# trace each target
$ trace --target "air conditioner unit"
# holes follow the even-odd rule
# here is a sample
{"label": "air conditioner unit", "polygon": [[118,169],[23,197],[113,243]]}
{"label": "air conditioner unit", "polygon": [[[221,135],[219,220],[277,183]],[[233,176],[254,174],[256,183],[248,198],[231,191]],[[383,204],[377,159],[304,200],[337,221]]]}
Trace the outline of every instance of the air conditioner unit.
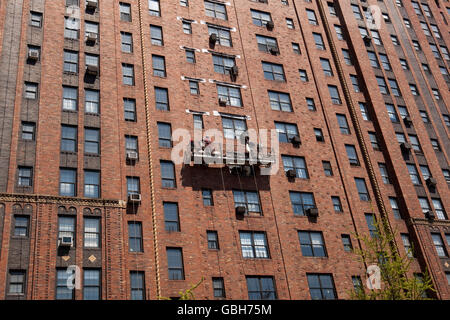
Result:
{"label": "air conditioner unit", "polygon": [[138,160],[138,153],[135,151],[128,151],[126,154],[126,159],[131,161],[135,161]]}
{"label": "air conditioner unit", "polygon": [[306,215],[310,217],[318,217],[319,213],[318,209],[316,208],[308,208],[306,211]]}
{"label": "air conditioner unit", "polygon": [[290,169],[286,171],[286,176],[289,178],[295,178],[296,176],[296,170],[292,169]]}
{"label": "air conditioner unit", "polygon": [[235,208],[236,216],[239,218],[243,218],[244,216],[247,212],[247,208],[244,206],[238,206]]}
{"label": "air conditioner unit", "polygon": [[371,37],[367,35],[366,34],[363,38],[363,40],[367,46],[368,45],[371,43]]}
{"label": "air conditioner unit", "polygon": [[274,27],[274,23],[273,21],[269,21],[266,23],[266,27],[268,30],[272,30]]}
{"label": "air conditioner unit", "polygon": [[429,188],[435,188],[437,183],[436,179],[432,177],[428,177],[430,178],[426,179],[426,183]]}
{"label": "air conditioner unit", "polygon": [[70,236],[63,236],[65,237],[60,237],[58,241],[58,245],[61,247],[71,247],[73,244],[73,238]]}
{"label": "air conditioner unit", "polygon": [[133,193],[128,195],[128,202],[131,203],[137,204],[141,202],[141,194],[135,193]]}
{"label": "air conditioner unit", "polygon": [[91,32],[87,33],[86,37],[86,41],[90,43],[94,43],[96,42],[98,38],[98,34],[96,33]]}
{"label": "air conditioner unit", "polygon": [[246,166],[248,165],[242,167],[242,172],[243,176],[247,176],[247,177],[252,175],[252,167],[250,166]]}
{"label": "air conditioner unit", "polygon": [[436,218],[434,212],[431,210],[430,210],[425,213],[425,217],[430,220],[434,220]]}
{"label": "air conditioner unit", "polygon": [[400,146],[401,150],[405,152],[409,152],[412,148],[411,144],[407,143],[401,143]]}
{"label": "air conditioner unit", "polygon": [[95,75],[95,77],[98,73],[98,66],[92,65],[87,65],[86,68],[86,73],[91,75]]}
{"label": "air conditioner unit", "polygon": [[239,70],[237,66],[235,65],[230,69],[230,73],[231,75],[236,77],[237,75],[238,77],[239,71]]}
{"label": "air conditioner unit", "polygon": [[96,9],[98,5],[98,1],[96,0],[87,0],[86,7],[88,9]]}
{"label": "air conditioner unit", "polygon": [[299,136],[295,136],[290,139],[290,140],[292,144],[296,145],[300,145],[301,143],[300,137]]}
{"label": "air conditioner unit", "polygon": [[280,52],[278,47],[274,46],[270,46],[269,48],[269,52],[272,54],[276,55],[280,53],[278,52]]}
{"label": "air conditioner unit", "polygon": [[218,38],[217,34],[213,33],[211,35],[210,33],[209,40],[210,44],[214,45],[218,40]]}
{"label": "air conditioner unit", "polygon": [[406,126],[410,126],[412,123],[412,121],[410,117],[411,116],[407,116],[403,118],[403,120]]}
{"label": "air conditioner unit", "polygon": [[219,99],[219,105],[222,106],[226,106],[227,104],[227,99],[222,97],[220,98]]}
{"label": "air conditioner unit", "polygon": [[39,52],[35,50],[29,50],[28,53],[28,60],[35,61],[37,61],[39,58]]}

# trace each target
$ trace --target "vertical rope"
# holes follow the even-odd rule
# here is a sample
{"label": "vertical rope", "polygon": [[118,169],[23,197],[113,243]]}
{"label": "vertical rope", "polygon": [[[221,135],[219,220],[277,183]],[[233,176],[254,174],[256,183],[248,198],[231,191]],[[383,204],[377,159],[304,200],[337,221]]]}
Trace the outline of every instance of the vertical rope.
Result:
{"label": "vertical rope", "polygon": [[152,211],[152,224],[154,251],[156,282],[156,296],[157,298],[161,296],[160,279],[160,271],[159,258],[157,226],[156,219],[156,211],[154,187],[152,151],[150,119],[149,100],[148,93],[147,72],[146,59],[145,61],[146,51],[144,40],[143,17],[142,0],[138,0],[139,22],[142,60],[145,107],[146,121],[147,144],[148,156],[148,164],[150,183],[150,196]]}

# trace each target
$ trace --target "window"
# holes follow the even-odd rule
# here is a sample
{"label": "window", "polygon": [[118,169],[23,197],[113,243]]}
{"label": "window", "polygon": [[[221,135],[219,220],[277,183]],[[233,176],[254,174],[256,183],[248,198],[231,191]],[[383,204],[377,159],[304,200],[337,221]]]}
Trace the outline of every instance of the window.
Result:
{"label": "window", "polygon": [[350,131],[346,117],[344,114],[336,114],[337,119],[341,133],[344,134],[350,134]]}
{"label": "window", "polygon": [[78,107],[78,92],[77,88],[71,87],[63,87],[63,107],[62,105],[63,110],[72,111],[76,111]]}
{"label": "window", "polygon": [[172,143],[171,138],[172,137],[171,130],[171,124],[167,123],[158,122],[157,124],[158,130],[158,138],[159,146],[165,148],[170,148],[172,147]]}
{"label": "window", "polygon": [[69,237],[73,240],[73,245],[75,245],[75,216],[59,216],[58,219],[58,239],[60,239],[64,237]]}
{"label": "window", "polygon": [[338,89],[336,86],[332,85],[328,85],[328,87],[331,99],[333,104],[337,104],[338,105],[342,104],[342,102],[339,94]]}
{"label": "window", "polygon": [[429,65],[425,63],[422,63],[422,68],[425,72],[430,73]]}
{"label": "window", "polygon": [[84,152],[87,153],[92,154],[96,154],[98,155],[100,151],[99,144],[100,134],[99,129],[87,128],[85,128],[84,133],[85,137],[84,146]]}
{"label": "window", "polygon": [[371,237],[377,237],[377,229],[375,224],[376,222],[375,216],[374,214],[366,213],[365,216],[366,222],[368,226],[369,232]]}
{"label": "window", "polygon": [[31,141],[35,140],[35,123],[31,122],[24,122],[23,120],[22,125],[22,129],[21,136],[22,140],[26,140]]}
{"label": "window", "polygon": [[160,7],[160,1],[158,0],[149,0],[149,11],[150,15],[155,16],[161,16]]}
{"label": "window", "polygon": [[291,142],[291,139],[295,137],[299,137],[298,129],[296,124],[285,123],[281,122],[275,122],[275,126],[278,134],[279,140],[279,142],[283,143],[287,143]]}
{"label": "window", "polygon": [[332,170],[331,163],[328,161],[322,161],[323,168],[324,170],[325,176],[333,176],[333,172]]}
{"label": "window", "polygon": [[263,276],[265,277],[253,276],[248,276],[246,277],[248,292],[249,300],[273,300],[277,299],[276,291],[275,289],[273,277],[269,277]]}
{"label": "window", "polygon": [[400,66],[401,64],[403,70],[409,70],[409,66],[406,60],[404,59],[399,59],[400,63]]}
{"label": "window", "polygon": [[379,163],[378,166],[379,164],[380,173],[384,184],[391,184],[386,165],[383,163]]}
{"label": "window", "polygon": [[189,6],[189,4],[188,0],[180,0],[180,6],[187,7]]}
{"label": "window", "polygon": [[156,109],[159,110],[165,111],[169,111],[170,107],[169,106],[168,94],[168,90],[169,89],[156,87],[154,88],[155,92],[155,99]]}
{"label": "window", "polygon": [[99,198],[100,196],[100,172],[96,171],[89,170],[85,170],[84,173],[84,196],[90,198]]}
{"label": "window", "polygon": [[196,63],[195,51],[192,49],[185,49],[186,60],[188,63],[192,63],[192,64]]}
{"label": "window", "polygon": [[87,248],[99,248],[100,246],[100,218],[92,217],[84,217],[84,247]]}
{"label": "window", "polygon": [[216,26],[208,25],[208,31],[209,35],[214,34],[218,35],[217,36],[218,41],[219,45],[224,46],[231,47],[232,45],[231,34],[229,29],[220,27],[221,26]]}
{"label": "window", "polygon": [[385,105],[386,105],[387,110],[390,120],[394,123],[398,123],[399,121],[399,119],[396,111],[394,105],[386,103]]}
{"label": "window", "polygon": [[356,75],[352,75],[351,73],[350,77],[354,91],[358,93],[362,91],[361,90],[358,78]]}
{"label": "window", "polygon": [[210,17],[216,18],[224,20],[227,20],[226,6],[222,3],[208,1],[204,1],[205,7],[205,14]]}
{"label": "window", "polygon": [[430,24],[431,29],[434,35],[437,39],[440,39],[441,37],[441,35],[438,27],[436,26],[438,25]]}
{"label": "window", "polygon": [[439,144],[438,140],[434,139],[430,139],[431,144],[434,150],[439,151],[441,151],[441,148]]}
{"label": "window", "polygon": [[424,180],[426,180],[431,177],[431,172],[430,174],[429,167],[426,165],[419,165],[419,168],[422,174]]}
{"label": "window", "polygon": [[9,290],[8,294],[13,295],[23,295],[25,294],[25,290],[26,282],[25,280],[26,274],[24,270],[10,270],[9,273]]}
{"label": "window", "polygon": [[419,94],[417,87],[415,84],[409,84],[409,85],[411,92],[414,96],[418,96]]}
{"label": "window", "polygon": [[261,213],[261,207],[258,192],[254,191],[245,191],[233,190],[233,194],[235,205],[235,207],[239,207],[242,206],[247,208],[247,212]]}
{"label": "window", "polygon": [[142,222],[130,221],[128,223],[129,249],[129,252],[141,252],[143,251],[142,246]]}
{"label": "window", "polygon": [[417,136],[413,135],[409,135],[409,139],[410,139],[413,150],[415,150],[417,152],[422,152],[422,150],[418,139]]}
{"label": "window", "polygon": [[169,280],[184,280],[184,279],[183,256],[181,248],[166,248],[168,267]]}
{"label": "window", "polygon": [[345,49],[342,49],[342,52],[346,65],[352,66],[353,64],[351,56],[349,50]]}
{"label": "window", "polygon": [[121,32],[121,48],[122,52],[128,53],[132,53],[133,51],[133,45],[132,34],[127,32]]}
{"label": "window", "polygon": [[266,62],[262,62],[262,65],[265,79],[269,80],[282,81],[286,81],[283,66],[279,64],[277,64]]}
{"label": "window", "polygon": [[155,76],[162,77],[166,77],[165,62],[165,58],[162,56],[152,55],[153,75]]}
{"label": "window", "polygon": [[182,27],[183,33],[188,34],[192,34],[192,21],[186,20],[182,20]]}
{"label": "window", "polygon": [[357,20],[362,20],[363,18],[362,14],[358,5],[354,4],[351,4],[351,8],[353,12],[354,16]]}
{"label": "window", "polygon": [[442,169],[442,173],[443,173],[445,180],[446,178],[447,183],[450,183],[450,170],[444,169]]}
{"label": "window", "polygon": [[335,212],[343,212],[343,210],[340,198],[337,196],[332,196],[331,199],[332,199],[333,207]]}
{"label": "window", "polygon": [[295,54],[299,54],[300,56],[301,52],[300,47],[298,43],[292,43],[292,47],[293,51]]}
{"label": "window", "polygon": [[416,51],[421,51],[421,47],[418,41],[414,40],[412,40],[413,45]]}
{"label": "window", "polygon": [[395,46],[401,45],[400,44],[398,37],[395,35],[390,35],[392,41]]}
{"label": "window", "polygon": [[333,76],[333,72],[329,60],[324,58],[320,58],[320,60],[325,76]]}
{"label": "window", "polygon": [[380,53],[379,55],[382,65],[384,69],[390,71],[392,69],[388,58],[387,55]]}
{"label": "window", "polygon": [[[447,220],[446,212],[445,212],[444,208],[440,199],[432,199],[432,203],[436,213],[437,218],[441,220]],[[449,244],[450,246],[450,243]]]}
{"label": "window", "polygon": [[165,225],[165,230],[168,231],[174,231],[179,232],[180,230],[179,215],[178,208],[178,204],[176,203],[168,202],[164,202],[163,205],[164,209]]}
{"label": "window", "polygon": [[289,18],[286,18],[286,23],[288,28],[291,29],[295,29],[295,27],[293,19]]}
{"label": "window", "polygon": [[359,27],[359,31],[361,36],[363,39],[367,37],[368,39],[368,33],[367,29],[363,27]]}
{"label": "window", "polygon": [[406,107],[404,106],[400,106],[399,104],[398,108],[401,118],[404,119],[409,116],[409,113]]}
{"label": "window", "polygon": [[367,188],[364,178],[355,178],[355,181],[359,196],[360,200],[363,201],[370,201],[370,197]]}
{"label": "window", "polygon": [[306,11],[309,23],[313,25],[318,25],[317,19],[314,11],[309,9],[306,9]]}
{"label": "window", "polygon": [[222,116],[222,122],[224,134],[224,138],[227,139],[239,139],[242,133],[244,133],[247,129],[247,127],[245,119],[243,119],[231,117]]}
{"label": "window", "polygon": [[17,237],[28,237],[29,223],[29,216],[21,215],[15,215],[14,218],[14,236]]}
{"label": "window", "polygon": [[383,44],[381,40],[381,38],[379,32],[375,30],[370,30],[370,32],[372,36],[373,40],[376,45],[382,46]]}
{"label": "window", "polygon": [[218,250],[219,248],[218,236],[217,231],[207,231],[207,237],[208,245],[208,249],[214,250]]}
{"label": "window", "polygon": [[230,74],[230,71],[235,64],[235,58],[230,56],[226,56],[217,54],[213,54],[212,57],[213,59],[214,71],[218,73],[225,74]]}
{"label": "window", "polygon": [[119,5],[120,16],[120,20],[128,22],[130,22],[132,21],[131,16],[131,5],[127,3],[124,3],[120,2]]}
{"label": "window", "polygon": [[392,211],[393,211],[393,214],[396,219],[402,219],[400,211],[398,204],[397,198],[393,197],[389,197],[389,199]]}
{"label": "window", "polygon": [[315,103],[313,98],[306,98],[307,106],[308,106],[308,110],[312,111],[316,111],[316,108]]}
{"label": "window", "polygon": [[217,84],[218,99],[221,100],[225,100],[227,105],[237,107],[242,107],[242,101],[240,89],[239,87],[230,86],[222,85]]}
{"label": "window", "polygon": [[289,193],[294,215],[303,216],[305,216],[308,209],[315,209],[316,207],[315,201],[313,193],[299,192],[290,191]]}
{"label": "window", "polygon": [[326,249],[323,237],[322,232],[308,231],[299,231],[298,234],[300,242],[302,254],[305,257],[326,257],[327,255]]}
{"label": "window", "polygon": [[160,46],[164,46],[163,37],[162,27],[154,25],[150,25],[151,39],[151,44],[153,45]]}
{"label": "window", "polygon": [[202,189],[202,195],[203,205],[206,206],[212,206],[214,205],[212,191],[211,189]]}
{"label": "window", "polygon": [[257,26],[266,26],[267,23],[272,21],[270,13],[265,12],[261,11],[253,10],[251,8],[251,12],[252,20],[253,24]]}
{"label": "window", "polygon": [[309,81],[308,76],[306,70],[302,69],[299,69],[299,73],[301,81],[306,82],[308,82]]}
{"label": "window", "polygon": [[292,106],[290,96],[288,93],[285,93],[273,91],[268,91],[271,108],[273,110],[289,112],[292,112]]}
{"label": "window", "polygon": [[388,79],[389,84],[391,88],[392,94],[395,96],[401,96],[401,93],[399,88],[398,87],[397,81],[393,79]]}
{"label": "window", "polygon": [[303,157],[290,156],[282,155],[282,159],[285,172],[289,171],[290,170],[295,170],[297,178],[306,179],[310,178],[309,177],[309,176],[305,160]]}
{"label": "window", "polygon": [[269,253],[266,235],[264,232],[255,232],[251,231],[249,232],[239,231],[241,247],[243,258],[258,258],[269,259]]}
{"label": "window", "polygon": [[164,188],[176,188],[175,171],[174,165],[173,163],[169,161],[165,161],[161,160],[160,163],[161,170],[162,186]]}
{"label": "window", "polygon": [[404,25],[405,23],[406,28],[411,28],[410,20],[405,18],[403,19],[404,21]]}
{"label": "window", "polygon": [[428,211],[431,211],[430,205],[427,198],[423,197],[418,197],[419,201],[423,214],[425,214],[426,215]]}
{"label": "window", "polygon": [[99,92],[95,90],[91,90],[85,89],[85,113],[98,114],[99,112]]}
{"label": "window", "polygon": [[373,132],[369,132],[368,134],[371,142],[372,148],[375,150],[381,150],[378,140],[378,139],[375,133]]}
{"label": "window", "polygon": [[313,33],[314,40],[315,42],[316,48],[321,50],[325,50],[325,46],[321,34],[317,33]]}
{"label": "window", "polygon": [[136,121],[136,103],[134,99],[126,98],[123,99],[124,107],[124,119],[127,121]]}
{"label": "window", "polygon": [[368,51],[368,55],[371,66],[375,68],[380,68],[380,66],[377,58],[375,53],[371,51]]}
{"label": "window", "polygon": [[31,11],[30,14],[30,25],[34,27],[41,28],[42,26],[42,13],[38,12]]}
{"label": "window", "polygon": [[363,120],[368,121],[370,121],[370,115],[368,111],[367,106],[364,102],[359,102],[359,105]]}
{"label": "window", "polygon": [[336,294],[332,275],[326,274],[307,274],[308,283],[311,297],[312,300],[332,300],[337,298]]}
{"label": "window", "polygon": [[416,185],[420,185],[422,184],[418,173],[415,165],[413,164],[407,164],[407,168],[411,179],[413,184]]}
{"label": "window", "polygon": [[37,83],[25,82],[25,98],[28,99],[33,100],[37,99],[38,95],[38,85]]}
{"label": "window", "polygon": [[130,271],[131,296],[131,300],[145,300],[145,276],[144,272],[140,271]]}
{"label": "window", "polygon": [[32,185],[32,167],[27,167],[19,166],[18,169],[18,186],[21,187],[31,187]]}
{"label": "window", "polygon": [[86,21],[85,24],[85,35],[87,38],[89,34],[93,34],[98,37],[99,28],[99,24],[98,23]]}
{"label": "window", "polygon": [[376,79],[381,93],[384,94],[389,94],[388,88],[384,78],[382,77],[377,76]]}
{"label": "window", "polygon": [[273,52],[275,53],[279,51],[278,44],[276,38],[258,35],[256,35],[258,49],[263,52],[268,52],[272,53]]}
{"label": "window", "polygon": [[431,234],[433,242],[437,252],[438,256],[442,258],[446,258],[448,256],[441,236],[439,233],[433,233]]}
{"label": "window", "polygon": [[405,249],[405,252],[409,258],[413,258],[414,255],[413,254],[412,248],[409,235],[407,234],[401,234],[402,241]]}
{"label": "window", "polygon": [[316,141],[320,142],[324,142],[324,138],[323,134],[322,129],[318,128],[314,128],[313,130],[316,138]]}
{"label": "window", "polygon": [[225,292],[224,281],[222,277],[218,278],[212,278],[212,282],[214,297],[217,298],[224,298],[226,297]]}
{"label": "window", "polygon": [[83,293],[83,300],[101,300],[100,285],[101,281],[100,274],[100,270],[94,269],[84,269]]}
{"label": "window", "polygon": [[80,21],[79,19],[69,17],[65,17],[65,25],[64,36],[66,39],[70,39],[75,40],[79,39]]}
{"label": "window", "polygon": [[338,25],[334,25],[335,30],[338,40],[344,40],[344,36],[343,32],[342,27]]}
{"label": "window", "polygon": [[352,145],[345,145],[346,150],[350,165],[353,166],[359,166],[360,164],[355,147]]}
{"label": "window", "polygon": [[130,64],[124,64],[123,62],[122,66],[123,82],[124,85],[127,85],[134,86],[134,66]]}
{"label": "window", "polygon": [[[330,14],[330,16],[334,17],[337,16],[335,7],[333,2],[327,2],[328,9]],[[307,1],[310,2],[310,1],[311,0]]]}
{"label": "window", "polygon": [[405,143],[406,143],[406,139],[404,134],[402,133],[396,133],[396,137],[398,142],[400,143],[398,144]]}
{"label": "window", "polygon": [[78,52],[66,50],[64,50],[64,60],[63,71],[67,73],[77,74],[78,72]]}
{"label": "window", "polygon": [[440,48],[443,56],[445,60],[450,60],[450,57],[447,47],[441,45]]}
{"label": "window", "polygon": [[68,273],[66,269],[57,269],[56,272],[57,272],[56,277],[56,294],[55,299],[58,300],[72,300],[74,297],[74,289],[69,289],[67,285],[69,278],[69,277],[73,277],[73,274]]}
{"label": "window", "polygon": [[60,169],[60,176],[59,191],[59,195],[64,196],[76,196],[76,170],[74,169]]}
{"label": "window", "polygon": [[198,95],[200,94],[199,83],[198,81],[193,80],[189,80],[189,84],[190,94],[194,95]]}
{"label": "window", "polygon": [[351,252],[353,249],[351,242],[351,240],[350,235],[344,234],[342,234],[341,236],[342,244],[343,242],[344,251],[349,252]]}
{"label": "window", "polygon": [[436,100],[440,100],[441,98],[440,93],[438,89],[432,88],[432,92],[434,97]]}
{"label": "window", "polygon": [[139,177],[127,177],[127,191],[128,195],[133,194],[140,194],[140,181]]}
{"label": "window", "polygon": [[450,127],[450,116],[445,114],[441,115],[443,116],[444,122],[447,127]]}

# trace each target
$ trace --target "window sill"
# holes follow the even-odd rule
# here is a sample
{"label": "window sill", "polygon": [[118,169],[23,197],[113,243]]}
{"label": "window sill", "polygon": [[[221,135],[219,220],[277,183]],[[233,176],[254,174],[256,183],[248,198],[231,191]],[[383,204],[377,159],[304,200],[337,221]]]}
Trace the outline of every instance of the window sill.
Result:
{"label": "window sill", "polygon": [[12,236],[11,239],[18,240],[27,240],[30,238],[27,236]]}

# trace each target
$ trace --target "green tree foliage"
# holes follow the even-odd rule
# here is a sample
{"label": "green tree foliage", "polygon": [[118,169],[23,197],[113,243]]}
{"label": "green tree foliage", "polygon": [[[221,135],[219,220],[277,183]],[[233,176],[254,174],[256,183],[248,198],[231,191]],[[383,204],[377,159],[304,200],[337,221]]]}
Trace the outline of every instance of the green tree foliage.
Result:
{"label": "green tree foliage", "polygon": [[[200,286],[203,282],[204,281],[204,277],[202,277],[200,281],[197,284],[191,285],[191,287],[184,291],[180,291],[179,294],[179,300],[195,300],[194,290]],[[172,300],[171,298],[163,297],[158,298],[161,300]]]}

